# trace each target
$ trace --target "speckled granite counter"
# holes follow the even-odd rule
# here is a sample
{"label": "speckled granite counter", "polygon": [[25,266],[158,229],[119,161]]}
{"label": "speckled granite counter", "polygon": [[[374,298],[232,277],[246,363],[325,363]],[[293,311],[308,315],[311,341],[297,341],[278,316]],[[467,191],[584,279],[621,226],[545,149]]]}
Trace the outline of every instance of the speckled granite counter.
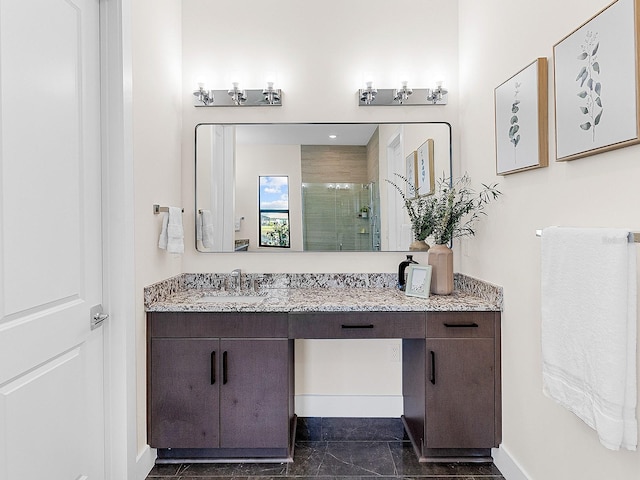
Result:
{"label": "speckled granite counter", "polygon": [[454,280],[455,292],[448,296],[433,295],[428,298],[409,297],[395,288],[395,275],[391,274],[243,274],[240,290],[229,289],[229,276],[225,274],[184,274],[145,288],[145,306],[147,311],[156,311],[263,312],[315,312],[352,311],[500,311],[502,307],[502,288],[457,273]]}

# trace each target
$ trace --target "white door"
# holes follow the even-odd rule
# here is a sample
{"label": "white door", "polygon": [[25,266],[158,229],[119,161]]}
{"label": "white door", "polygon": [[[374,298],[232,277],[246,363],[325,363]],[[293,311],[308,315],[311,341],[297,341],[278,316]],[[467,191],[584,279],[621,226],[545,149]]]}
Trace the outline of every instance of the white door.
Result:
{"label": "white door", "polygon": [[[386,216],[389,220],[388,237],[388,250],[393,251],[401,251],[408,250],[408,247],[412,240],[411,233],[411,226],[408,217],[404,208],[403,200],[392,185],[387,184],[387,210],[388,214]],[[387,154],[388,178],[403,188],[404,184],[395,174],[406,176],[405,158],[403,151],[403,145],[402,134],[400,133],[391,138],[387,146]]]}
{"label": "white door", "polygon": [[102,259],[101,202],[99,0],[0,0],[0,393],[0,480],[104,480],[104,451],[103,328],[90,329],[90,310],[102,300]]}

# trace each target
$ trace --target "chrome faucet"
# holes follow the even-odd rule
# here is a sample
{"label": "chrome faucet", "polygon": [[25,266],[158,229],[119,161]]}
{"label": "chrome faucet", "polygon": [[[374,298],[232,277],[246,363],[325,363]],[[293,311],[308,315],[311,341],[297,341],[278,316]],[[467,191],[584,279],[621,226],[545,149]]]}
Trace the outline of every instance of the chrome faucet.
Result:
{"label": "chrome faucet", "polygon": [[241,287],[241,269],[237,268],[239,269],[234,269],[230,274],[230,283],[232,282],[234,286],[233,289],[236,291],[240,291]]}

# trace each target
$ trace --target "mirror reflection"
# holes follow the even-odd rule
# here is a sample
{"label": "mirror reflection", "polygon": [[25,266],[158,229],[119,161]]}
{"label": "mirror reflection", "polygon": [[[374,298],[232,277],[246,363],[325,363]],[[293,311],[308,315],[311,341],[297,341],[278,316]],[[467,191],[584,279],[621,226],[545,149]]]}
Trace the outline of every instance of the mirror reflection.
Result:
{"label": "mirror reflection", "polygon": [[[202,252],[269,251],[312,251],[406,251],[412,241],[411,225],[403,207],[402,199],[387,181],[402,182],[395,174],[407,175],[407,158],[429,143],[433,157],[433,172],[436,179],[451,176],[451,127],[445,122],[396,124],[200,124],[196,126],[195,144],[195,198],[197,250]],[[286,178],[286,191],[281,186]]]}

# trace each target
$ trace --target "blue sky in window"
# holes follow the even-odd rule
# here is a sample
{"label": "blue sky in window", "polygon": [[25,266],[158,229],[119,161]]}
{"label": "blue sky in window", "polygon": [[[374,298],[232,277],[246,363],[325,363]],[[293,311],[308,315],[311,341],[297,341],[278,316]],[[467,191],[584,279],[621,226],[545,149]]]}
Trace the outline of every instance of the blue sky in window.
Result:
{"label": "blue sky in window", "polygon": [[288,176],[260,176],[260,209],[267,210],[288,210]]}

